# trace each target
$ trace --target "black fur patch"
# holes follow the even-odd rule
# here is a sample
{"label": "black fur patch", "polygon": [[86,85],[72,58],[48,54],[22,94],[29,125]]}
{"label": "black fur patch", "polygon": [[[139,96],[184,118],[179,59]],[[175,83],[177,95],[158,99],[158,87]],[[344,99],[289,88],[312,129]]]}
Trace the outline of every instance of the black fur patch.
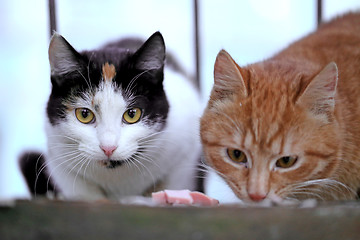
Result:
{"label": "black fur patch", "polygon": [[47,169],[45,167],[45,161],[41,153],[33,152],[29,152],[22,155],[19,160],[19,165],[26,182],[29,190],[32,195],[44,195],[50,191],[56,193],[54,184],[52,182],[47,173]]}
{"label": "black fur patch", "polygon": [[[131,107],[140,107],[144,110],[143,115],[148,124],[161,123],[164,128],[169,110],[169,105],[163,87],[165,52],[165,48],[164,41],[161,34],[158,32],[154,34],[137,50],[124,48],[121,46],[122,42],[110,44],[98,50],[92,51],[86,51],[79,53],[68,44],[65,39],[61,38],[58,42],[63,43],[62,47],[48,50],[50,51],[64,51],[65,47],[67,55],[71,55],[69,61],[75,61],[77,66],[76,70],[70,67],[69,71],[61,71],[62,75],[56,75],[56,71],[51,77],[52,86],[52,90],[47,107],[47,113],[50,123],[54,126],[65,119],[67,108],[63,102],[73,96],[80,96],[84,93],[98,88],[102,78],[102,66],[106,63],[114,65],[116,70],[116,75],[113,81],[124,92],[130,84],[134,84],[132,88],[132,97],[135,97]],[[138,45],[138,40],[134,40],[133,47]],[[134,78],[138,78],[133,83],[131,82]],[[129,41],[128,39],[127,46],[130,46]]]}
{"label": "black fur patch", "polygon": [[122,166],[123,162],[124,161],[118,161],[110,160],[109,162],[109,166],[108,164],[107,168],[113,169],[119,166]]}

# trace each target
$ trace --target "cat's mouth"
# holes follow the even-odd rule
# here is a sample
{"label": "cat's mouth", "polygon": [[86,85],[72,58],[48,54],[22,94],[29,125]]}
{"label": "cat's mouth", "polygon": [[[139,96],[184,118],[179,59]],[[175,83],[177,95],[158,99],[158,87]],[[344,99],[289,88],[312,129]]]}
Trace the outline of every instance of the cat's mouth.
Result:
{"label": "cat's mouth", "polygon": [[141,153],[142,151],[142,149],[138,149],[138,151],[130,157],[126,159],[122,159],[116,160],[110,158],[108,159],[100,160],[98,161],[99,165],[104,167],[108,169],[114,169],[121,166],[127,162],[131,162],[131,159],[135,158],[137,154]]}
{"label": "cat's mouth", "polygon": [[100,165],[105,167],[109,169],[113,169],[120,166],[125,162],[121,160],[113,160],[109,159],[107,160],[103,160],[99,161],[99,163]]}

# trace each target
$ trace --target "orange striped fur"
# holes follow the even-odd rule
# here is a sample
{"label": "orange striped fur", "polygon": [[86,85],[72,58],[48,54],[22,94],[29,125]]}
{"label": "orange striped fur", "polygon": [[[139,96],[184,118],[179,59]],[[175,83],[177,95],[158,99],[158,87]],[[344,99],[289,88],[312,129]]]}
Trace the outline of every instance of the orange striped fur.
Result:
{"label": "orange striped fur", "polygon": [[116,73],[115,66],[113,64],[105,63],[102,67],[102,73],[104,81],[111,82],[112,82],[112,81],[115,77]]}
{"label": "orange striped fur", "polygon": [[[296,42],[270,59],[243,67],[238,66],[228,53],[223,50],[218,54],[214,69],[214,84],[207,107],[201,119],[201,137],[207,162],[223,177],[239,198],[245,201],[259,201],[265,199],[281,202],[285,200],[312,198],[323,200],[355,199],[360,188],[360,13],[351,13],[323,25],[315,32]],[[230,148],[238,150],[246,155],[246,163],[233,161],[227,152]],[[296,162],[288,167],[279,167],[280,163],[286,160],[288,156],[296,157]]]}

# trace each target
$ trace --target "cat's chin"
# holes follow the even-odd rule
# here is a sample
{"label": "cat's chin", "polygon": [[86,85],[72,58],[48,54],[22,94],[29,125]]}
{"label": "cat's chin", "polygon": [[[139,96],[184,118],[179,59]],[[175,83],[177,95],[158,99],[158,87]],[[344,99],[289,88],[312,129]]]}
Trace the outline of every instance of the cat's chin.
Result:
{"label": "cat's chin", "polygon": [[113,160],[109,159],[107,160],[101,160],[100,159],[99,164],[102,166],[109,169],[113,169],[123,165],[124,161],[120,160]]}

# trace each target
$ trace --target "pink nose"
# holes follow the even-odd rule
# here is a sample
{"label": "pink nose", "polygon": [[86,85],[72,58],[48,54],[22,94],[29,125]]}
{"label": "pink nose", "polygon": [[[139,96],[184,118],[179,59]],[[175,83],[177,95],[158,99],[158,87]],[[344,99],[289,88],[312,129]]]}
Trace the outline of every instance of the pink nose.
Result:
{"label": "pink nose", "polygon": [[265,199],[266,197],[266,195],[258,194],[250,194],[249,192],[249,195],[250,199],[257,202]]}
{"label": "pink nose", "polygon": [[110,157],[117,148],[117,146],[100,146],[100,147],[103,151],[107,157]]}

